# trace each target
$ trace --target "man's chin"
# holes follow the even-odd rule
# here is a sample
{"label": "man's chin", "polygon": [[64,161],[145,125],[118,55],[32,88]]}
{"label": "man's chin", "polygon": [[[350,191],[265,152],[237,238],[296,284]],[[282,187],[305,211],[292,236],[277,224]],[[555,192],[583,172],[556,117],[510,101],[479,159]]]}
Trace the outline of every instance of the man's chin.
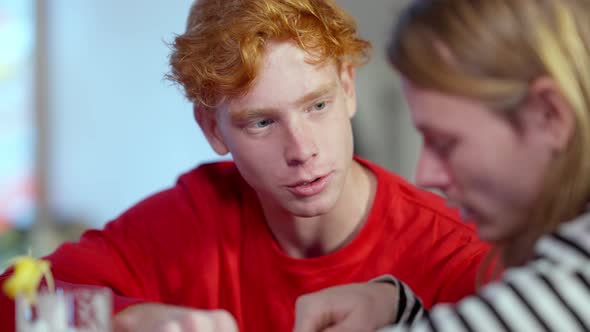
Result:
{"label": "man's chin", "polygon": [[287,210],[294,216],[302,218],[310,218],[319,217],[328,213],[333,209],[334,205],[332,204],[306,204],[308,205],[297,206],[293,206]]}
{"label": "man's chin", "polygon": [[320,211],[299,210],[300,209],[294,211],[290,211],[293,216],[300,218],[310,218],[319,217],[327,213],[328,212]]}

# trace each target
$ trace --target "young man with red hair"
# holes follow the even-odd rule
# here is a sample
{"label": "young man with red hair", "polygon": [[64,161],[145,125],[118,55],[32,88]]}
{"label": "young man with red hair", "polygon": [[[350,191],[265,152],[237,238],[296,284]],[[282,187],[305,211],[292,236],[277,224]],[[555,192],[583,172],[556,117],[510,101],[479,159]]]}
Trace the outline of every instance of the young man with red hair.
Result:
{"label": "young man with red hair", "polygon": [[[175,186],[144,200],[101,229],[85,233],[78,243],[65,244],[49,257],[55,278],[62,282],[108,286],[115,293],[115,328],[143,331],[153,329],[192,330],[199,326],[203,330],[288,331],[293,327],[295,299],[302,294],[335,285],[367,280],[383,274],[393,274],[410,285],[428,306],[438,302],[455,301],[473,292],[478,265],[489,248],[435,195],[421,191],[399,177],[370,162],[354,156],[351,120],[356,111],[354,69],[368,60],[370,44],[357,36],[354,20],[331,0],[201,0],[192,5],[185,34],[176,37],[171,58],[171,79],[181,84],[194,106],[194,116],[213,149],[221,155],[231,153],[233,161],[203,165],[181,176]],[[13,319],[2,307],[2,322]]]}

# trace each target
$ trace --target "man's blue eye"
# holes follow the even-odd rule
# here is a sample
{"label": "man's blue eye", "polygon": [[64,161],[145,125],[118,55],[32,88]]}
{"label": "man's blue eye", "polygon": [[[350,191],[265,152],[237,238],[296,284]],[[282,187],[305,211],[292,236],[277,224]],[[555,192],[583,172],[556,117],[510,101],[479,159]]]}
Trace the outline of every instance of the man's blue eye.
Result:
{"label": "man's blue eye", "polygon": [[313,110],[318,111],[324,109],[326,106],[326,102],[324,101],[322,102],[321,102],[314,104],[313,109]]}
{"label": "man's blue eye", "polygon": [[259,121],[255,123],[255,127],[258,128],[264,128],[268,126],[274,122],[273,120],[269,119],[264,119],[266,120]]}

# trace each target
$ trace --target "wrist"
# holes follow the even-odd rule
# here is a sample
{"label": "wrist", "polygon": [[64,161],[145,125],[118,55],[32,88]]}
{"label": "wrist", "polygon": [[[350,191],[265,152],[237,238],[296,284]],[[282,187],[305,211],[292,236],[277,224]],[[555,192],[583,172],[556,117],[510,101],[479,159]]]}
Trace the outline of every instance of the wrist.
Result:
{"label": "wrist", "polygon": [[383,325],[389,325],[397,322],[399,314],[398,313],[399,285],[396,279],[390,276],[382,276],[371,281],[373,284],[374,293],[378,308],[381,308],[382,313],[381,315]]}

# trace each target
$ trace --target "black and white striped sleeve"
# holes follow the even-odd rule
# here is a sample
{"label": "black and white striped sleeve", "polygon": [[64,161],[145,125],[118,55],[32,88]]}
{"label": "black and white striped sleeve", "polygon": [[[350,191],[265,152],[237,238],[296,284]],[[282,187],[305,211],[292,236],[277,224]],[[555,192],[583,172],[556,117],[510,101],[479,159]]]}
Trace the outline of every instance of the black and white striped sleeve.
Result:
{"label": "black and white striped sleeve", "polygon": [[384,275],[372,280],[374,282],[386,282],[394,285],[398,291],[398,304],[397,311],[395,314],[394,324],[412,324],[416,321],[421,319],[427,312],[422,303],[419,297],[415,295],[408,285],[389,275]]}
{"label": "black and white striped sleeve", "polygon": [[[478,295],[469,297],[454,305],[437,305],[428,313],[421,311],[414,317],[422,316],[422,320],[412,319],[410,306],[406,305],[399,317],[399,325],[382,329],[378,332],[426,331],[545,331],[590,331],[590,292],[589,275],[585,271],[562,269],[550,264],[533,268],[524,268],[507,271],[502,281],[484,287]],[[398,281],[400,285],[400,311],[403,295],[406,303],[410,303],[416,296],[404,285]]]}

